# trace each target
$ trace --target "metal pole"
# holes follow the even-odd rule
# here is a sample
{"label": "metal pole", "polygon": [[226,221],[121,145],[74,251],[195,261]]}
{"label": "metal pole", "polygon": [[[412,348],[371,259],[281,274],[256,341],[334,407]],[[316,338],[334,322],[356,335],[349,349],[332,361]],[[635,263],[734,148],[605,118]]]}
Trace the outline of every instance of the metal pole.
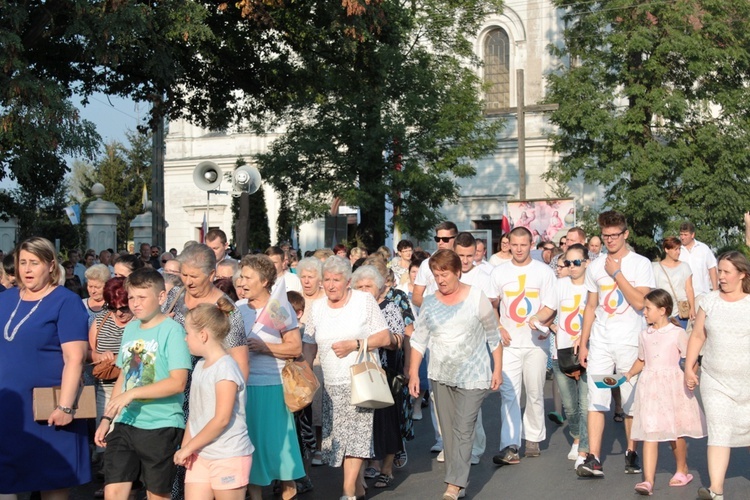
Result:
{"label": "metal pole", "polygon": [[165,235],[164,198],[164,167],[165,149],[164,145],[165,123],[165,118],[161,117],[152,138],[152,174],[151,178],[152,192],[151,191],[152,205],[151,209],[152,215],[152,244],[158,245],[165,252]]}
{"label": "metal pole", "polygon": [[517,69],[517,114],[518,156],[519,184],[519,197],[522,201],[526,199],[526,169],[525,146],[525,120],[524,97],[524,69]]}

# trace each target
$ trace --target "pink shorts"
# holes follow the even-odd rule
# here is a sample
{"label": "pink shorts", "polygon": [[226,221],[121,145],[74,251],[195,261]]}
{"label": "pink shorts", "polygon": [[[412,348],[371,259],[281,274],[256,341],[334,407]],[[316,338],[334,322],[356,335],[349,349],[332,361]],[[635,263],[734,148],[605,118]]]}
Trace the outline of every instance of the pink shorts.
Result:
{"label": "pink shorts", "polygon": [[192,462],[186,472],[185,483],[207,483],[211,485],[212,490],[227,490],[240,488],[248,485],[252,459],[251,455],[211,460],[202,458],[194,454],[192,457]]}

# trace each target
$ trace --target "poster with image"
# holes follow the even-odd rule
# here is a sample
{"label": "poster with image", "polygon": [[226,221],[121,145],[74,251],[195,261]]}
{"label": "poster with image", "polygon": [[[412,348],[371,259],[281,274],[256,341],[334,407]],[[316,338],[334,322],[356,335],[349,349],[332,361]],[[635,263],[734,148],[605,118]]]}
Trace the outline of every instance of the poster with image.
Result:
{"label": "poster with image", "polygon": [[532,232],[532,247],[543,241],[552,241],[557,244],[560,238],[566,234],[568,230],[576,225],[576,208],[574,199],[559,199],[555,200],[530,200],[518,202],[507,202],[510,219],[511,227],[525,227]]}

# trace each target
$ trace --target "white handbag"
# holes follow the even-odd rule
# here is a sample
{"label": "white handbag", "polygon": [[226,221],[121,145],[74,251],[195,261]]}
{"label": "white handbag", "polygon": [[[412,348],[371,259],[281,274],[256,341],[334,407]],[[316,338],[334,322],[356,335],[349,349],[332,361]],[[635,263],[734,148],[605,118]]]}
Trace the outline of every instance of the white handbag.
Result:
{"label": "white handbag", "polygon": [[351,405],[372,409],[384,408],[394,404],[394,400],[384,371],[368,350],[367,339],[362,342],[355,364],[350,367],[351,377]]}

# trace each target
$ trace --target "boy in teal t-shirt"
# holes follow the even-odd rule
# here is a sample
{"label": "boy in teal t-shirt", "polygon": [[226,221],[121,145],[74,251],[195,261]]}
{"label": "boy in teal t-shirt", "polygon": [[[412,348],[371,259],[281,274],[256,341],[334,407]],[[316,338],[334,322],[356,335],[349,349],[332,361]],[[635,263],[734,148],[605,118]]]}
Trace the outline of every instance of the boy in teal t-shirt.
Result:
{"label": "boy in teal t-shirt", "polygon": [[[183,327],[162,313],[159,308],[166,296],[162,275],[151,269],[141,269],[130,275],[126,282],[129,305],[135,319],[125,327],[117,363],[121,370],[95,438],[97,445],[106,447],[104,458],[105,498],[127,499],[133,482],[141,477],[151,498],[170,498],[175,468],[173,461],[174,452],[180,445],[185,426],[183,409],[184,393],[188,372],[192,365]],[[113,420],[116,424],[110,433]]]}

